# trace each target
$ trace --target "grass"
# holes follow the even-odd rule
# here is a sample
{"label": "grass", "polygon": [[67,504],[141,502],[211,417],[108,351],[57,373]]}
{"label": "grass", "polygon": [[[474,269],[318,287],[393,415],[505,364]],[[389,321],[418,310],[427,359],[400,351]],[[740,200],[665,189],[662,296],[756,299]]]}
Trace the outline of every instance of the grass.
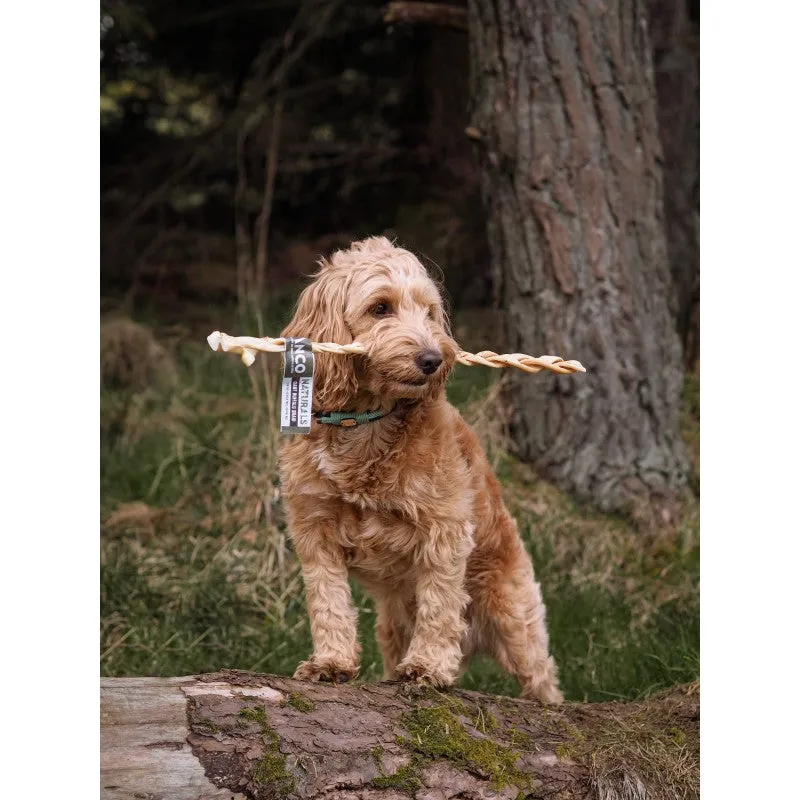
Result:
{"label": "grass", "polygon": [[[238,360],[211,353],[200,336],[167,333],[156,338],[145,326],[130,337],[156,356],[145,381],[125,381],[131,369],[115,371],[113,350],[104,363],[101,411],[101,670],[103,675],[177,675],[236,668],[290,675],[311,645],[298,567],[285,530],[275,472],[276,431],[265,418],[262,367],[247,371]],[[504,453],[496,410],[495,372],[457,367],[449,388],[450,398],[474,421],[488,444],[509,504],[533,557],[547,605],[552,646],[567,699],[595,701],[643,696],[657,689],[697,678],[699,671],[699,502],[688,491],[681,526],[643,533],[626,519],[589,512]],[[382,663],[374,638],[375,611],[371,600],[356,586],[353,593],[360,610],[363,679],[379,679]],[[518,693],[514,682],[488,659],[476,659],[462,679],[462,686],[508,695]],[[683,420],[684,434],[696,464],[699,451],[699,379],[688,378]]]}

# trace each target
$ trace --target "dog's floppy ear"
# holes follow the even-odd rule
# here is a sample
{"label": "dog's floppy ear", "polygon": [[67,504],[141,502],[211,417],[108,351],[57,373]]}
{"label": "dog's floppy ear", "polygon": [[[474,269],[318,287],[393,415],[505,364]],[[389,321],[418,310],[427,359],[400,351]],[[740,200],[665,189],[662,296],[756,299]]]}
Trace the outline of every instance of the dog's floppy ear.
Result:
{"label": "dog's floppy ear", "polygon": [[[354,340],[344,320],[349,284],[348,276],[332,269],[323,259],[320,263],[321,268],[315,279],[300,295],[295,315],[281,335],[291,337],[302,337],[319,342],[350,343]],[[316,353],[315,358],[314,391],[313,407],[317,410],[344,410],[357,393],[358,385],[355,361],[357,356]]]}
{"label": "dog's floppy ear", "polygon": [[432,310],[434,322],[437,324],[440,330],[440,346],[445,356],[445,363],[448,368],[451,367],[456,354],[460,351],[460,347],[453,337],[451,323],[445,305],[444,295],[441,287],[437,284],[437,290],[439,294],[439,303],[434,306]]}
{"label": "dog's floppy ear", "polygon": [[434,321],[440,328],[447,337],[452,337],[452,332],[450,320],[444,307],[444,302],[440,294],[440,301],[432,309],[432,314]]}
{"label": "dog's floppy ear", "polygon": [[437,329],[436,334],[437,341],[444,358],[442,365],[429,382],[429,391],[431,396],[437,396],[443,389],[447,379],[454,365],[456,356],[461,349],[453,337],[450,320],[444,305],[443,293],[441,288],[437,283],[437,288],[439,295],[439,302],[432,309],[433,320]]}

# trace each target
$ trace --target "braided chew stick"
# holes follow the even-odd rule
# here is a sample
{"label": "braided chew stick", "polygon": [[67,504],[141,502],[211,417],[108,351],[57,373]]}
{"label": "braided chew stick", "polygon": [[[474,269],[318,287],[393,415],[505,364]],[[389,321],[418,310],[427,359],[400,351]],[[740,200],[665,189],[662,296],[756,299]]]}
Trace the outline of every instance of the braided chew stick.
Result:
{"label": "braided chew stick", "polygon": [[[480,365],[495,368],[513,367],[532,374],[545,370],[561,374],[582,373],[586,371],[580,362],[574,360],[566,361],[556,356],[547,355],[536,357],[518,353],[510,354],[498,354],[491,351],[482,351],[476,354],[460,351],[456,358],[457,362],[467,366]],[[216,330],[206,338],[212,350],[239,354],[248,367],[254,362],[257,351],[264,352],[283,352],[285,348],[285,340],[281,338],[234,337]],[[365,346],[357,342],[345,345],[328,342],[312,342],[312,351],[317,352],[347,355],[358,355],[367,353]]]}

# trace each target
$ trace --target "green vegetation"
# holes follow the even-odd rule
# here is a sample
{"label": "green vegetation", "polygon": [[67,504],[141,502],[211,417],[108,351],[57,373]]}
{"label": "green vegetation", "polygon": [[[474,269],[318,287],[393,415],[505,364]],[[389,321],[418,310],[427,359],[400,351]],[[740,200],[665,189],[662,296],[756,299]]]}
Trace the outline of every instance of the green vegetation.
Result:
{"label": "green vegetation", "polygon": [[[299,570],[285,529],[275,468],[277,427],[266,418],[264,365],[272,365],[266,381],[273,380],[281,359],[262,358],[248,371],[237,358],[213,354],[204,343],[206,324],[189,334],[134,327],[110,337],[105,327],[101,419],[101,670],[104,675],[182,675],[234,667],[289,675],[311,649]],[[641,531],[628,519],[585,510],[509,456],[494,405],[497,372],[456,367],[450,393],[484,439],[504,487],[506,498],[531,552],[547,605],[551,642],[567,699],[592,701],[639,697],[661,688],[697,678],[699,670],[699,512],[697,498],[687,493],[680,525]],[[370,599],[355,586],[363,646],[361,679],[374,680],[381,677],[381,658],[374,639],[375,609]],[[476,659],[460,682],[463,687],[516,696],[516,683],[489,659]],[[684,419],[687,440],[695,455],[700,444],[696,378],[689,378]],[[492,732],[488,716],[475,727]],[[128,351],[139,346],[135,359]]]}
{"label": "green vegetation", "polygon": [[286,770],[286,757],[279,751],[279,738],[276,732],[269,724],[263,707],[243,708],[239,715],[243,720],[257,724],[262,732],[266,751],[262,759],[258,762],[253,771],[252,778],[257,785],[271,788],[278,798],[288,796],[293,790],[296,784],[294,776]]}
{"label": "green vegetation", "polygon": [[423,763],[423,759],[418,758],[412,758],[408,764],[401,767],[392,774],[378,776],[372,780],[372,785],[376,788],[392,788],[412,794],[423,786],[422,782],[419,776],[419,772]]}
{"label": "green vegetation", "polygon": [[512,748],[500,744],[489,738],[480,738],[470,734],[451,710],[445,705],[433,706],[418,706],[403,716],[403,723],[410,735],[401,742],[410,750],[428,759],[444,758],[490,779],[496,790],[511,785],[527,785],[527,777],[515,767],[519,753]]}
{"label": "green vegetation", "polygon": [[315,705],[313,701],[298,692],[292,692],[288,695],[287,704],[299,711],[305,713],[309,713],[314,709]]}
{"label": "green vegetation", "polygon": [[385,750],[381,745],[377,745],[371,749],[371,753],[374,760],[379,769],[382,770],[383,768],[383,757]]}

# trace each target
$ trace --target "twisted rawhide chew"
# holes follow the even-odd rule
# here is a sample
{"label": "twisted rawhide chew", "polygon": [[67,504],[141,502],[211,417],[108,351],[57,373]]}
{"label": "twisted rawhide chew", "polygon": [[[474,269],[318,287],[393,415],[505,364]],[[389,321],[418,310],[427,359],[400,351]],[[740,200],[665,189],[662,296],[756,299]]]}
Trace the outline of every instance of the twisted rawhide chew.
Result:
{"label": "twisted rawhide chew", "polygon": [[[561,374],[582,373],[586,371],[579,361],[572,360],[566,361],[557,356],[545,355],[538,357],[517,353],[511,354],[498,354],[491,351],[482,351],[476,354],[460,351],[456,358],[457,362],[466,366],[481,365],[493,368],[512,367],[533,374],[546,370]],[[257,351],[264,352],[285,352],[285,340],[281,338],[234,337],[216,330],[206,338],[212,350],[239,354],[248,367],[254,362]],[[357,343],[343,345],[329,342],[312,342],[312,351],[317,352],[347,355],[361,355],[367,352],[363,344]]]}

